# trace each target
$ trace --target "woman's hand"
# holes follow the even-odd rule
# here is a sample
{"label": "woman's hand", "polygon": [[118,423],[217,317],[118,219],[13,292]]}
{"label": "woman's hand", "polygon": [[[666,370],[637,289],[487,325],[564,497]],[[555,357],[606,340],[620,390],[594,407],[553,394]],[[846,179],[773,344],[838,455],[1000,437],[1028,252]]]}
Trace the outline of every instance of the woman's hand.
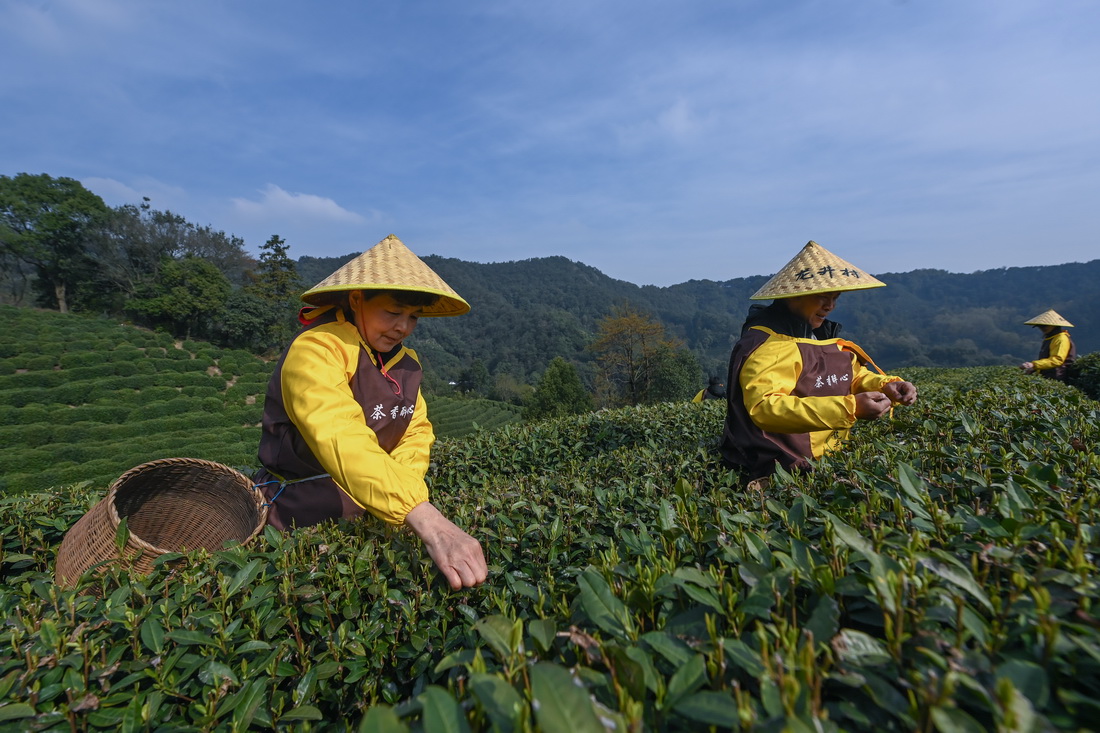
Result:
{"label": "woman's hand", "polygon": [[408,513],[404,522],[423,542],[433,561],[446,578],[453,590],[480,585],[487,578],[488,570],[480,543],[449,520],[430,502],[423,502]]}
{"label": "woman's hand", "polygon": [[856,405],[855,414],[857,419],[870,420],[877,419],[885,414],[890,410],[892,403],[890,398],[882,392],[872,391],[874,392],[864,392],[855,394]]}
{"label": "woman's hand", "polygon": [[915,403],[917,398],[917,388],[912,383],[905,381],[896,381],[885,384],[882,388],[882,392],[891,400],[893,404],[909,406]]}

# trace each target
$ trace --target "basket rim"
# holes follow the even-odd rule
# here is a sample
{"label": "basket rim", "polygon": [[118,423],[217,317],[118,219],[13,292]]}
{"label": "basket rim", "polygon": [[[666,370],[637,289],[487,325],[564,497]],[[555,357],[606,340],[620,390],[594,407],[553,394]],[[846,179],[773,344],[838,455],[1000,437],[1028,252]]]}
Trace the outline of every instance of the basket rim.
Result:
{"label": "basket rim", "polygon": [[[115,499],[120,486],[134,475],[153,468],[177,464],[201,466],[238,474],[250,488],[249,495],[256,504],[258,512],[257,522],[251,533],[239,542],[243,545],[259,534],[266,524],[268,509],[262,494],[252,480],[244,474],[230,466],[205,459],[178,457],[172,457],[151,460],[133,467],[122,474],[112,483],[105,498],[111,521],[116,531],[122,520],[118,513]],[[136,534],[128,531],[127,544],[133,543],[139,549],[160,555],[178,551],[160,547],[145,540]]]}

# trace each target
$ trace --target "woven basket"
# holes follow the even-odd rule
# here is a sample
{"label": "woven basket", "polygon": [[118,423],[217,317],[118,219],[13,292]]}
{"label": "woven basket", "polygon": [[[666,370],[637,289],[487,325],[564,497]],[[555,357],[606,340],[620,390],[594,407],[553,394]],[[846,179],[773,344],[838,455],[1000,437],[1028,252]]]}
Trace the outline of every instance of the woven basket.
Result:
{"label": "woven basket", "polygon": [[[111,485],[107,495],[82,517],[66,534],[58,551],[55,574],[58,585],[73,586],[92,565],[123,562],[136,573],[148,573],[159,555],[169,552],[221,549],[227,541],[248,542],[265,526],[267,511],[262,496],[247,477],[232,468],[205,460],[186,458],[170,458],[152,461],[130,469]],[[128,538],[121,553],[115,538],[122,518],[127,522]]]}

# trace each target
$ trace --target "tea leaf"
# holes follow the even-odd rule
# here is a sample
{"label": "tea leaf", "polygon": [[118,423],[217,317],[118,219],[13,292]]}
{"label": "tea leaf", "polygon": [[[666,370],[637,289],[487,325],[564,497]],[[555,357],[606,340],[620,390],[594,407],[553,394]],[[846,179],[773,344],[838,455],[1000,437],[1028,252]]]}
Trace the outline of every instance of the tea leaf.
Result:
{"label": "tea leaf", "polygon": [[443,688],[433,685],[428,687],[417,698],[423,706],[422,719],[425,730],[440,733],[469,733],[470,729],[459,705],[451,695]]}
{"label": "tea leaf", "polygon": [[968,570],[953,558],[936,549],[932,554],[920,554],[917,559],[921,565],[947,581],[965,591],[989,610],[993,610],[992,604]]}
{"label": "tea leaf", "polygon": [[519,693],[505,681],[497,676],[481,673],[475,673],[470,676],[469,687],[480,703],[482,708],[495,728],[502,731],[514,729],[520,710],[524,703]]}
{"label": "tea leaf", "polygon": [[501,662],[507,662],[517,650],[513,643],[517,625],[522,629],[522,622],[518,620],[514,621],[503,616],[495,615],[480,619],[474,626],[482,638],[490,647]]}
{"label": "tea leaf", "polygon": [[987,729],[971,716],[961,709],[952,707],[934,706],[930,711],[930,715],[938,731],[942,733],[984,733]]}
{"label": "tea leaf", "polygon": [[325,719],[322,713],[317,707],[310,705],[302,705],[291,710],[285,713],[280,717],[280,721],[293,721],[302,720],[317,721]]}
{"label": "tea leaf", "polygon": [[535,641],[541,651],[545,653],[550,652],[556,635],[557,627],[555,623],[552,619],[536,619],[528,622],[527,626],[528,632]]}
{"label": "tea leaf", "polygon": [[737,727],[738,719],[738,710],[737,703],[729,693],[709,691],[701,691],[688,696],[675,706],[674,712],[695,721],[727,729],[733,729]]}
{"label": "tea leaf", "polygon": [[540,729],[546,731],[567,731],[571,733],[605,733],[586,690],[567,669],[549,662],[539,662],[530,669],[532,704]]}
{"label": "tea leaf", "polygon": [[147,618],[142,624],[140,630],[140,635],[143,643],[155,654],[160,654],[164,648],[164,639],[165,633],[163,625],[155,618]]}
{"label": "tea leaf", "polygon": [[688,662],[677,670],[669,681],[666,695],[663,705],[665,709],[675,709],[679,701],[686,696],[693,693],[705,684],[707,680],[704,655],[696,654]]}
{"label": "tea leaf", "polygon": [[120,554],[124,552],[130,536],[127,517],[121,517],[115,533],[115,545]]}
{"label": "tea leaf", "polygon": [[31,705],[24,703],[11,703],[0,706],[0,722],[14,720],[31,717],[36,715],[36,711]]}
{"label": "tea leaf", "polygon": [[577,578],[580,589],[580,603],[588,617],[598,628],[621,638],[631,634],[633,630],[631,617],[624,603],[614,594],[604,578],[590,566]]}
{"label": "tea leaf", "polygon": [[391,706],[384,704],[379,704],[370,708],[362,719],[358,729],[359,733],[409,733],[410,727],[401,721]]}

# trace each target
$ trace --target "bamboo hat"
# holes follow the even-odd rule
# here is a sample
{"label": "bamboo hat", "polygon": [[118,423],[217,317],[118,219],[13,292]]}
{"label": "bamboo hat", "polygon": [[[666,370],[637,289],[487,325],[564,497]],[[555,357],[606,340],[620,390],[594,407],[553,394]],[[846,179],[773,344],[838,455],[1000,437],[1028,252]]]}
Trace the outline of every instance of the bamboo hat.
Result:
{"label": "bamboo hat", "polygon": [[322,294],[361,290],[399,290],[429,293],[440,296],[435,305],[424,307],[421,316],[452,316],[466,314],[470,309],[470,305],[394,235],[391,234],[377,244],[346,264],[301,295],[301,300],[310,305],[323,305]]}
{"label": "bamboo hat", "polygon": [[1044,312],[1036,316],[1029,320],[1024,322],[1024,325],[1038,326],[1043,325],[1067,327],[1073,327],[1073,325],[1052,309]]}
{"label": "bamboo hat", "polygon": [[859,290],[886,286],[885,284],[811,240],[804,246],[802,250],[756,292],[750,299],[754,300],[779,299],[824,292]]}

